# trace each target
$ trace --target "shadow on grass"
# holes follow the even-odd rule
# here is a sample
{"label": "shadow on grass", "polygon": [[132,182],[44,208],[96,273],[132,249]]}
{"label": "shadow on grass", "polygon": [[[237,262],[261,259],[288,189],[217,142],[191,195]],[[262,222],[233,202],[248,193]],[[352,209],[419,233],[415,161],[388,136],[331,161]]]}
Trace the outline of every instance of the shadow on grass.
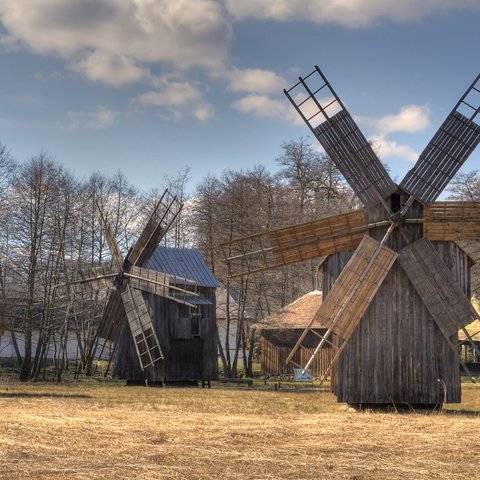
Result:
{"label": "shadow on grass", "polygon": [[0,398],[80,398],[84,399],[89,398],[94,398],[90,395],[80,394],[67,394],[45,393],[38,393],[16,392],[0,392]]}

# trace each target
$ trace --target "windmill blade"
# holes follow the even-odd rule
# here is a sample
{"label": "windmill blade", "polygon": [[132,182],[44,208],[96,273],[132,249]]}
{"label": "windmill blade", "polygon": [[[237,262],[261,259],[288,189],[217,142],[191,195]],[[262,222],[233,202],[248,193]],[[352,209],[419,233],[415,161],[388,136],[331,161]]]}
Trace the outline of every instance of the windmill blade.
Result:
{"label": "windmill blade", "polygon": [[364,136],[320,69],[316,66],[314,71],[305,77],[299,77],[299,82],[288,90],[283,91],[297,111],[365,206],[369,207],[381,202],[389,210],[385,200],[388,196],[396,191],[396,186]]}
{"label": "windmill blade", "polygon": [[55,285],[55,288],[86,284],[93,290],[100,290],[112,287],[114,278],[119,274],[111,268],[102,266],[103,267],[94,267],[77,271],[77,275],[78,279],[64,284]]}
{"label": "windmill blade", "polygon": [[164,236],[183,208],[183,204],[166,189],[165,192],[157,203],[145,227],[136,243],[127,256],[129,263],[138,266],[143,266]]}
{"label": "windmill blade", "polygon": [[480,241],[480,202],[436,202],[424,207],[424,234],[432,241],[458,241],[462,240],[471,241]]}
{"label": "windmill blade", "polygon": [[310,259],[327,256],[336,253],[355,249],[361,241],[365,233],[371,226],[366,223],[365,210],[359,210],[348,213],[326,217],[309,222],[281,228],[262,233],[239,238],[221,245],[225,259],[230,265],[232,278],[259,272]]}
{"label": "windmill blade", "polygon": [[351,335],[379,289],[398,256],[397,253],[368,236],[365,236],[334,284],[332,288],[315,316],[316,321],[326,325],[330,325],[335,333],[343,338],[344,342],[348,341]]}
{"label": "windmill blade", "polygon": [[132,266],[129,272],[123,274],[128,278],[131,287],[137,289],[170,299],[178,303],[193,307],[197,306],[192,301],[193,297],[198,297],[197,289],[198,285],[195,281],[161,272],[158,272],[150,269]]}
{"label": "windmill blade", "polygon": [[158,339],[155,332],[154,326],[141,290],[131,288],[128,283],[121,296],[132,335],[139,362],[142,370],[153,365],[164,358]]}
{"label": "windmill blade", "polygon": [[123,258],[119,246],[112,229],[111,226],[103,214],[103,213],[101,208],[97,200],[97,208],[100,214],[101,220],[103,225],[104,231],[112,258],[113,264],[117,270],[121,270],[123,263]]}
{"label": "windmill blade", "polygon": [[399,186],[404,190],[422,202],[429,203],[437,199],[443,190],[480,142],[480,127],[479,123],[480,103],[480,73],[451,112],[420,156],[414,167],[407,174]]}
{"label": "windmill blade", "polygon": [[104,310],[97,332],[96,337],[116,343],[120,335],[123,324],[126,319],[126,315],[121,296],[117,289],[111,291]]}
{"label": "windmill blade", "polygon": [[400,253],[399,262],[417,291],[423,302],[447,340],[453,335],[477,318],[476,312],[458,283],[452,278],[452,274],[428,239],[424,237],[403,249]]}
{"label": "windmill blade", "polygon": [[[327,328],[327,332],[322,338],[309,361],[302,368],[307,369],[315,356],[320,350],[325,342],[329,343],[329,336],[332,331],[343,338],[343,342],[333,358],[328,370],[338,358],[351,336],[397,258],[398,254],[381,243],[366,235],[339,276],[317,312],[299,339],[287,358],[287,363],[291,361],[296,351],[301,345],[303,340],[308,334],[315,321]],[[324,379],[329,371],[323,374]]]}

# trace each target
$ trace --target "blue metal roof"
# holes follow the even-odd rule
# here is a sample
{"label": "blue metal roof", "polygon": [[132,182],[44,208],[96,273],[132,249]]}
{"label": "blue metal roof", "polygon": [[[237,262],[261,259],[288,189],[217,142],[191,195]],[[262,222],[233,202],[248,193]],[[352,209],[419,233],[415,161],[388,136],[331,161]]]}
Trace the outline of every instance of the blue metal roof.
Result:
{"label": "blue metal roof", "polygon": [[147,268],[196,281],[200,286],[217,288],[219,283],[210,270],[199,252],[195,249],[168,248],[158,246],[146,264]]}

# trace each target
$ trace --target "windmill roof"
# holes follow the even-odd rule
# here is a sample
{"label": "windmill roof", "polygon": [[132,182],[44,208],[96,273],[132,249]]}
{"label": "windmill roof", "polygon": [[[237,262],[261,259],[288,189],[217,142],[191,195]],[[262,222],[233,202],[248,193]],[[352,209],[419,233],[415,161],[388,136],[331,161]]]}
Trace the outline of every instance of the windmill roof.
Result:
{"label": "windmill roof", "polygon": [[197,282],[199,286],[215,288],[220,284],[211,271],[198,250],[194,249],[172,248],[158,246],[147,262],[147,268],[173,275],[186,278]]}
{"label": "windmill roof", "polygon": [[[323,296],[321,291],[316,290],[306,294],[283,308],[278,312],[267,317],[261,322],[260,327],[262,330],[267,329],[304,329],[306,325],[310,322],[318,309],[322,303]],[[318,324],[314,324],[313,327],[322,328],[322,326]]]}

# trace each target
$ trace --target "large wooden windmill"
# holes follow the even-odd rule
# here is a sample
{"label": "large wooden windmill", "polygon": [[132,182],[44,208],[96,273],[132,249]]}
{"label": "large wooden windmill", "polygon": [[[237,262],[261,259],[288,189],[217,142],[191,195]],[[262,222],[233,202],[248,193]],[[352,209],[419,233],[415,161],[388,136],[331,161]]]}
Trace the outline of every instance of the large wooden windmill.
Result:
{"label": "large wooden windmill", "polygon": [[[137,241],[124,260],[110,225],[99,209],[105,234],[112,258],[111,266],[88,269],[77,272],[80,279],[67,285],[86,284],[93,289],[109,288],[110,292],[96,336],[96,340],[93,346],[92,356],[102,355],[106,344],[115,345],[119,338],[123,325],[127,321],[131,332],[140,367],[143,370],[164,359],[163,353],[145,300],[142,292],[148,292],[193,308],[197,306],[190,301],[196,296],[196,282],[143,267],[184,206],[166,190],[156,205]],[[110,348],[112,356],[114,349]]]}
{"label": "large wooden windmill", "polygon": [[398,186],[393,182],[340,99],[319,68],[314,71],[284,92],[364,205],[364,209],[237,239],[223,246],[226,258],[236,275],[245,275],[312,258],[323,257],[325,300],[286,361],[295,361],[296,351],[317,322],[328,329],[325,336],[319,337],[317,353],[327,341],[335,350],[331,373],[333,390],[339,401],[357,404],[437,404],[444,401],[459,402],[461,394],[457,332],[477,318],[470,302],[470,258],[455,244],[456,240],[480,240],[480,202],[434,202],[480,141],[480,74],[472,83],[435,134],[413,167]]}

